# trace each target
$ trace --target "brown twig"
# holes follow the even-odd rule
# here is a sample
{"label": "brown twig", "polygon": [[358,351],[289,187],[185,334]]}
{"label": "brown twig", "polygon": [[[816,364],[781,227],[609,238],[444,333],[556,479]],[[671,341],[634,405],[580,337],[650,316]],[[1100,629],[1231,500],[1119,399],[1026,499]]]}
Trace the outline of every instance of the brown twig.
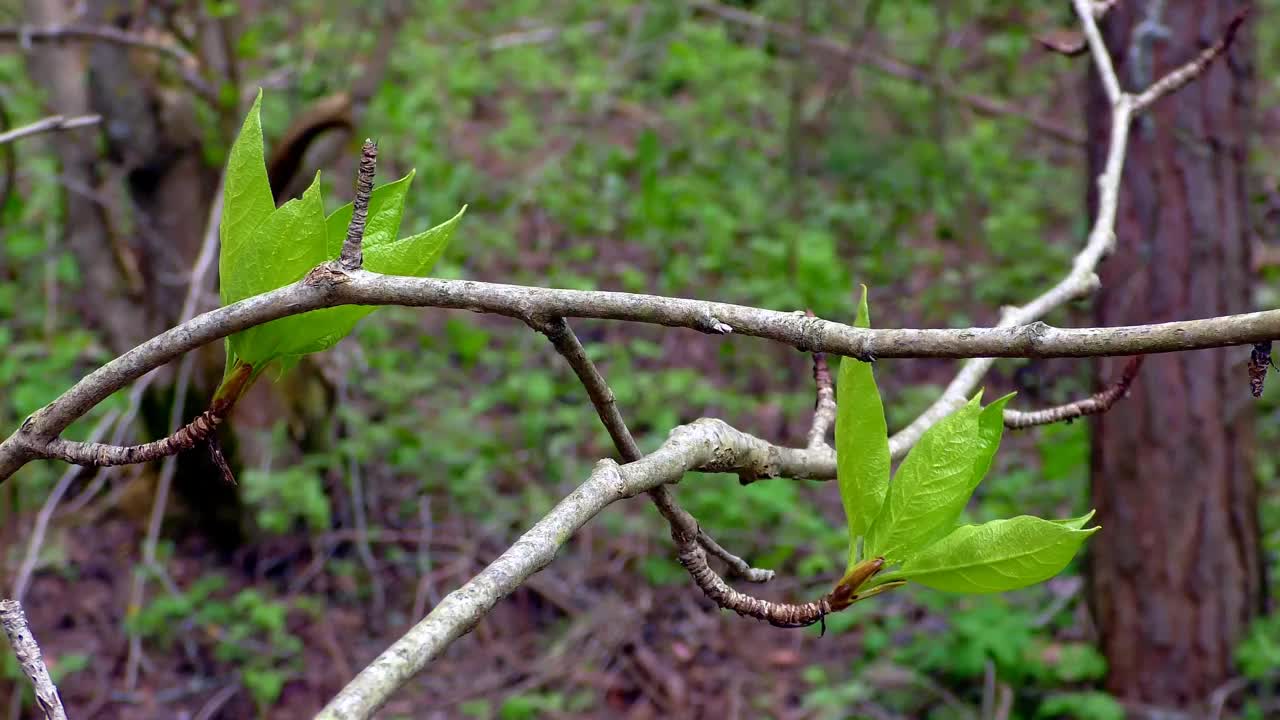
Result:
{"label": "brown twig", "polygon": [[377,145],[372,139],[366,139],[363,145],[356,183],[356,188],[352,216],[338,261],[339,266],[344,270],[350,272],[360,269],[363,263],[362,246],[366,223],[369,203],[376,167]]}
{"label": "brown twig", "polygon": [[[564,318],[554,318],[550,320],[534,320],[529,322],[530,326],[547,337],[577,375],[624,462],[633,462],[641,458],[642,454],[617,406],[616,399],[603,376],[587,355],[583,346]],[[754,583],[762,583],[771,580],[775,573],[771,570],[756,568],[724,548],[700,528],[696,519],[679,505],[668,487],[663,485],[648,492],[658,510],[671,526],[672,534],[678,545],[687,538],[692,538],[708,552],[726,563],[733,575]]]}
{"label": "brown twig", "polygon": [[1220,39],[1215,43],[1198,54],[1195,58],[1167,74],[1132,99],[1134,112],[1140,112],[1165,96],[1173,93],[1184,87],[1206,70],[1208,66],[1231,46],[1240,28],[1250,12],[1252,7],[1245,5],[1229,22]]}
{"label": "brown twig", "polygon": [[72,129],[96,125],[101,121],[101,117],[96,114],[71,117],[60,115],[52,115],[24,126],[19,127],[0,134],[0,144],[6,144],[27,137],[46,132]]}
{"label": "brown twig", "polygon": [[9,639],[12,651],[17,658],[21,668],[33,685],[36,702],[46,720],[68,720],[63,706],[58,691],[51,678],[44,662],[40,648],[29,628],[26,616],[19,601],[10,599],[0,600],[0,623]]}
{"label": "brown twig", "polygon": [[1124,367],[1120,378],[1111,385],[1087,398],[1057,406],[1033,411],[1021,411],[1005,409],[1003,418],[1005,427],[1012,429],[1021,429],[1063,421],[1068,421],[1085,416],[1103,413],[1110,409],[1120,398],[1124,397],[1139,371],[1145,359],[1144,355],[1131,357]]}
{"label": "brown twig", "polygon": [[[836,413],[836,404],[832,378],[825,354],[819,351],[813,353],[813,376],[816,388],[816,398],[813,422],[808,435],[807,447],[816,448],[825,443],[827,434],[834,422]],[[806,310],[807,317],[815,317],[811,310]]]}

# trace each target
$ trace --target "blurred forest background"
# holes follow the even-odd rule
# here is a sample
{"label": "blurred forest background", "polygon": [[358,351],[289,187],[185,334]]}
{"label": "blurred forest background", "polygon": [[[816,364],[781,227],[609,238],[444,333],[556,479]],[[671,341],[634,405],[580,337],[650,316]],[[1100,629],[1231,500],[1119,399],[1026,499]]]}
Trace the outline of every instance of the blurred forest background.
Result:
{"label": "blurred forest background", "polygon": [[[1049,52],[1037,38],[1076,25],[1067,2],[752,0],[727,4],[665,0],[438,0],[358,4],[325,0],[164,2],[0,0],[0,97],[7,129],[69,107],[102,115],[102,123],[0,146],[0,434],[90,370],[140,341],[218,302],[212,271],[194,278],[228,146],[258,86],[276,197],[294,195],[320,169],[327,198],[349,198],[360,139],[377,138],[381,182],[417,169],[404,227],[421,230],[471,206],[435,275],[504,282],[688,296],[851,320],[857,284],[868,284],[877,327],[957,327],[995,324],[1002,306],[1027,302],[1068,269],[1088,227],[1086,161],[1086,98],[1087,59]],[[390,308],[363,322],[355,337],[245,400],[224,434],[239,485],[226,486],[197,451],[174,463],[100,470],[34,463],[0,489],[0,584],[23,599],[73,718],[308,718],[362,666],[447,593],[467,580],[614,451],[580,386],[546,341],[514,321],[466,313]],[[1026,592],[963,598],[918,588],[889,594],[827,619],[827,630],[780,630],[715,611],[675,561],[666,527],[644,500],[613,507],[386,707],[384,717],[1043,718],[1120,718],[1136,709],[1109,692],[1081,567]],[[585,321],[577,326],[646,451],[677,424],[710,415],[774,442],[803,445],[814,402],[810,357],[760,340]],[[777,480],[740,487],[735,477],[689,476],[677,495],[723,545],[780,575],[759,592],[778,599],[820,595],[841,572],[845,536],[835,484]],[[1066,518],[1089,509],[1089,423],[1011,433],[969,513],[975,522],[1023,513]],[[1276,307],[1276,256],[1266,249],[1280,201],[1280,1],[1263,0],[1250,23],[1255,121],[1251,158],[1257,307]],[[165,435],[203,407],[222,372],[220,348],[115,396],[67,433],[137,442]],[[1247,631],[1213,700],[1221,717],[1280,717],[1280,616],[1261,616]],[[1023,409],[1076,399],[1095,387],[1088,361],[1001,361],[986,382],[988,398],[1016,389]],[[1280,391],[1253,403],[1265,577],[1280,578]],[[917,416],[953,375],[956,362],[915,360],[878,363],[891,432]],[[159,47],[80,38],[24,38],[20,25],[113,28]],[[0,717],[31,717],[30,695],[11,655],[3,653]],[[1045,318],[1052,324],[1091,324],[1087,301]]]}

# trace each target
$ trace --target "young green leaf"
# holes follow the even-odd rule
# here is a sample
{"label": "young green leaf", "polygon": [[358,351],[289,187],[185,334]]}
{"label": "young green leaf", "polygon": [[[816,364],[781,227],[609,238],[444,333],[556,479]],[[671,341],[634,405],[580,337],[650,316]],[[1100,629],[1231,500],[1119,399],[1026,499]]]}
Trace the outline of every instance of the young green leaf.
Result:
{"label": "young green leaf", "polygon": [[1030,516],[1023,516],[976,525],[961,526],[907,560],[893,578],[913,581],[937,589],[955,592],[988,593],[1008,591],[1044,581],[1059,573],[1070,562],[1087,538],[1100,528],[1081,529],[1092,513],[1081,518],[1056,522]]}
{"label": "young green leaf", "polygon": [[979,427],[978,440],[980,446],[978,457],[975,463],[975,471],[971,483],[971,491],[979,484],[989,471],[1000,444],[1004,429],[1003,412],[1005,405],[1013,398],[1016,393],[1010,393],[985,406],[979,416],[978,423]]}
{"label": "young green leaf", "polygon": [[[364,267],[371,271],[391,275],[422,277],[428,273],[443,252],[465,211],[465,206],[454,217],[422,233],[390,242],[383,242],[364,249]],[[309,326],[322,329],[311,334],[307,342],[292,347],[290,354],[301,355],[321,351],[331,347],[352,331],[357,322],[378,308],[366,306],[342,306],[309,312],[296,317],[307,319]]]}
{"label": "young green leaf", "polygon": [[[221,252],[220,256],[221,298],[223,305],[236,301],[228,298],[235,294],[236,286],[227,282],[228,278],[236,279],[238,269],[231,261],[252,239],[253,232],[276,210],[265,166],[262,130],[260,120],[260,109],[262,94],[260,90],[230,150],[224,181],[224,200],[220,228]],[[240,295],[236,300],[248,295]]]}
{"label": "young green leaf", "polygon": [[[301,198],[289,201],[276,210],[252,232],[248,241],[229,248],[224,247],[221,256],[224,267],[221,291],[225,303],[230,303],[284,286],[300,279],[315,266],[325,261],[325,220],[317,177]],[[298,348],[306,345],[313,334],[326,332],[325,328],[316,328],[305,314],[281,319],[233,335],[229,339],[231,354],[259,371],[270,361],[281,356],[298,353]]]}
{"label": "young green leaf", "polygon": [[866,541],[866,557],[884,557],[891,562],[901,562],[949,531],[973,492],[972,479],[982,446],[977,440],[979,432],[980,395],[927,430],[899,467],[889,487],[884,505],[869,529]]}
{"label": "young green leaf", "polygon": [[1096,510],[1092,510],[1083,516],[1077,518],[1065,519],[1061,519],[1050,521],[1068,528],[1077,530],[1082,529],[1092,518],[1096,514]]}
{"label": "young green leaf", "polygon": [[[881,397],[875,382],[872,364],[843,356],[840,363],[837,387],[837,412],[835,426],[838,484],[848,526],[849,538],[848,568],[852,569],[858,562],[858,538],[866,534],[883,503],[889,485],[890,461],[886,422]],[[866,288],[864,285],[855,320],[856,327],[870,327]]]}

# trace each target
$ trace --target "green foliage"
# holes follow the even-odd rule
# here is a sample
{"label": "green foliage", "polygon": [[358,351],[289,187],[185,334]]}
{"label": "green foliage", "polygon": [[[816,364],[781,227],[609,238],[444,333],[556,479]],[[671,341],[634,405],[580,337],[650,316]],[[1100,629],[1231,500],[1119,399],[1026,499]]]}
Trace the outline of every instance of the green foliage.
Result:
{"label": "green foliage", "polygon": [[[890,458],[884,409],[874,378],[872,364],[845,357],[840,362],[837,389],[836,439],[841,451],[837,455],[839,488],[849,529],[849,547],[848,570],[858,563],[858,544],[860,537],[866,534],[882,504],[889,486]],[[867,291],[864,285],[855,323],[859,327],[870,327]]]}
{"label": "green foliage", "polygon": [[263,715],[276,702],[285,683],[302,671],[302,642],[286,627],[290,607],[279,601],[268,598],[255,589],[245,589],[228,598],[218,596],[227,584],[225,577],[217,574],[205,574],[183,592],[158,597],[126,619],[126,626],[130,632],[146,639],[170,645],[181,635],[202,638],[211,643],[214,657],[238,668],[242,680]]}
{"label": "green foliage", "polygon": [[[225,305],[299,281],[311,269],[338,256],[353,210],[350,204],[325,217],[318,175],[302,196],[275,208],[265,168],[260,110],[261,91],[232,146],[227,164],[220,256],[221,298]],[[284,318],[237,333],[228,339],[227,376],[239,365],[251,366],[254,377],[276,360],[287,369],[303,355],[328,349],[351,331],[358,320],[374,309],[365,307],[339,307]],[[462,212],[437,227],[403,239],[396,240],[412,172],[403,179],[374,189],[363,250],[366,269],[386,274],[421,276],[427,273],[445,247]]]}
{"label": "green foliage", "polygon": [[1048,696],[1038,709],[1035,718],[1039,719],[1070,720],[1122,720],[1127,716],[1123,705],[1115,698],[1107,693],[1095,691],[1058,693]]}
{"label": "green foliage", "polygon": [[1089,536],[1099,528],[1080,529],[1093,513],[1074,520],[1056,522],[1028,516],[958,527],[946,536],[923,549],[903,563],[898,575],[935,589],[969,593],[1003,592],[1047,580],[1063,570]]}
{"label": "green foliage", "polygon": [[1259,618],[1252,623],[1246,636],[1236,649],[1235,660],[1242,674],[1249,679],[1258,680],[1275,679],[1280,663],[1280,615],[1273,614]]}
{"label": "green foliage", "polygon": [[[907,455],[884,492],[888,477],[889,453],[884,411],[869,364],[842,358],[836,433],[839,485],[849,527],[849,568],[837,594],[848,595],[866,580],[865,572],[858,574],[858,536],[865,530],[865,554],[902,567],[873,579],[872,586],[910,579],[936,589],[973,593],[1002,592],[1041,582],[1061,573],[1094,529],[1081,529],[1094,513],[1073,520],[1049,521],[1029,516],[959,527],[954,526],[978,484],[989,471],[1003,434],[1003,409],[1011,394],[982,408],[979,393],[958,410],[930,427]],[[865,286],[856,321],[863,327],[870,325]]]}
{"label": "green foliage", "polygon": [[269,532],[283,534],[291,532],[300,521],[313,532],[328,529],[330,525],[330,506],[322,478],[316,470],[304,465],[280,470],[266,470],[250,469],[243,472],[239,479],[247,503],[254,509],[258,525]]}

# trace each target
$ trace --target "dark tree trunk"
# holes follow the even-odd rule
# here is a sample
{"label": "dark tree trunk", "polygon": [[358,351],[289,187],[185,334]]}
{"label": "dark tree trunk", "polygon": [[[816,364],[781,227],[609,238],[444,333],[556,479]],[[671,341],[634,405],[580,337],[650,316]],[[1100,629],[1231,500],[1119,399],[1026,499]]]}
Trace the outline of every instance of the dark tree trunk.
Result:
{"label": "dark tree trunk", "polygon": [[[1108,689],[1131,703],[1191,711],[1232,674],[1232,651],[1251,618],[1263,607],[1264,591],[1252,459],[1252,406],[1246,369],[1248,350],[1238,348],[1150,357],[1128,399],[1093,421],[1092,496],[1103,529],[1092,543],[1090,599],[1109,666]],[[1250,137],[1253,84],[1252,48],[1246,29],[1225,58],[1187,88],[1163,100],[1133,124],[1121,191],[1116,253],[1103,263],[1095,313],[1098,325],[1158,322],[1248,311],[1250,303],[1247,148]],[[1246,3],[1233,0],[1169,2],[1158,21],[1168,28],[1169,35],[1144,41],[1139,30],[1149,3],[1117,3],[1103,27],[1124,88],[1139,89],[1218,39],[1231,16]],[[1109,108],[1095,72],[1089,79],[1089,208],[1096,209],[1095,177],[1101,170],[1109,128]],[[1096,364],[1100,378],[1117,377],[1124,359],[1115,357]]]}

